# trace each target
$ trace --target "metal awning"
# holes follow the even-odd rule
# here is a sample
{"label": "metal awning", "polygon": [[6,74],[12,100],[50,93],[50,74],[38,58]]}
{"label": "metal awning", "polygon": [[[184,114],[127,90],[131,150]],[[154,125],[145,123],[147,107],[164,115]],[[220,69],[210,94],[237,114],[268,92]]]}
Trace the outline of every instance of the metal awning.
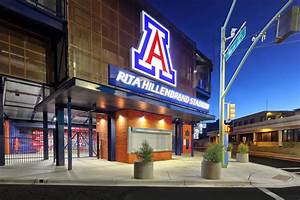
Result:
{"label": "metal awning", "polygon": [[130,109],[143,111],[158,114],[171,116],[174,118],[180,118],[186,121],[196,121],[211,120],[215,118],[212,115],[182,106],[180,105],[167,102],[151,97],[114,87],[94,83],[76,78],[72,78],[64,83],[59,89],[39,103],[35,108],[36,111],[45,111],[54,113],[55,109],[55,104],[66,106],[69,96],[72,100],[72,109],[75,109],[85,111],[92,111],[100,113],[106,113],[113,112],[124,109]]}
{"label": "metal awning", "polygon": [[[19,121],[26,121],[31,122],[43,121],[43,115],[41,111],[35,110],[35,106],[43,101],[47,97],[48,97],[50,92],[50,88],[44,85],[36,83],[10,78],[5,78],[4,85],[4,97],[3,101],[4,105],[4,114],[6,118]],[[87,125],[88,123],[89,113],[85,111],[76,110],[72,110],[72,120],[74,124],[78,124]],[[49,122],[54,122],[54,112],[48,112],[48,118]],[[93,120],[93,124],[96,124],[96,119],[95,121],[96,114],[94,113],[92,114]],[[65,122],[67,122],[67,116],[65,116]]]}

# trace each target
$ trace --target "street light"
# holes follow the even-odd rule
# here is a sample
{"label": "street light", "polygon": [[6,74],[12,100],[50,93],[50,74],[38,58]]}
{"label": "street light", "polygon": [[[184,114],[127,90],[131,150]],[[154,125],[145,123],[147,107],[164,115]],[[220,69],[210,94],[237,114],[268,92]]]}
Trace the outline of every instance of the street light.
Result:
{"label": "street light", "polygon": [[[280,16],[293,1],[294,0],[289,0],[272,18],[265,26],[255,38],[254,37],[252,43],[246,52],[238,66],[235,71],[228,84],[225,89],[225,67],[226,61],[225,57],[226,49],[226,40],[231,39],[231,37],[227,38],[226,37],[226,28],[231,15],[237,0],[233,0],[229,11],[223,26],[221,28],[221,38],[220,61],[220,85],[219,108],[219,125],[220,139],[219,143],[222,144],[226,146],[224,142],[224,136],[225,132],[224,127],[224,111],[225,97],[231,87],[239,72],[243,66],[250,53],[253,49],[254,47],[261,38],[265,39],[266,32],[273,22],[277,20]],[[225,163],[225,151],[222,155],[222,167],[227,167],[227,160]],[[234,37],[233,40],[235,39]]]}

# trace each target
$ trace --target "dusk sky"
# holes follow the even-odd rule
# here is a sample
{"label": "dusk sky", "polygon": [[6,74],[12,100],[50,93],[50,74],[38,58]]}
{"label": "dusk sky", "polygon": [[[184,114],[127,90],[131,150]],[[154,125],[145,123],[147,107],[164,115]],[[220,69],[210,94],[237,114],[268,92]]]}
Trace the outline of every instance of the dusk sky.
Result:
{"label": "dusk sky", "polygon": [[[240,117],[246,115],[264,110],[276,110],[300,108],[300,34],[298,33],[291,36],[283,43],[279,45],[274,44],[275,36],[275,24],[268,30],[266,41],[257,43],[257,47],[253,50],[233,85],[226,98],[226,102],[231,102],[236,104],[236,117]],[[231,0],[148,0],[151,4],[163,14],[168,19],[197,43],[197,48],[211,59],[214,65],[212,77],[212,96],[209,102],[211,105],[210,113],[218,116],[219,82],[219,59],[220,37],[220,27],[224,22],[228,11],[231,4]],[[238,28],[245,20],[247,23],[247,35],[245,40],[238,48],[226,64],[226,70],[227,83],[245,52],[251,41],[252,36],[261,30],[265,24],[269,21],[284,4],[287,1],[267,0],[238,0],[227,29],[227,35],[228,37],[232,26]]]}

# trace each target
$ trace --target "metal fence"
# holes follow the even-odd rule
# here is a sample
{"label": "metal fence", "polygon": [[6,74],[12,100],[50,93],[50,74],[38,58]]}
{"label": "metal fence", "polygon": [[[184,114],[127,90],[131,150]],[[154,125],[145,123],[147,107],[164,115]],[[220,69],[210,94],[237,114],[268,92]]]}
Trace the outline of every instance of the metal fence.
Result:
{"label": "metal fence", "polygon": [[5,156],[6,164],[8,165],[17,164],[21,164],[26,163],[35,162],[43,160],[43,142],[42,138],[24,137],[5,137],[4,139],[6,144],[7,144],[5,151]]}

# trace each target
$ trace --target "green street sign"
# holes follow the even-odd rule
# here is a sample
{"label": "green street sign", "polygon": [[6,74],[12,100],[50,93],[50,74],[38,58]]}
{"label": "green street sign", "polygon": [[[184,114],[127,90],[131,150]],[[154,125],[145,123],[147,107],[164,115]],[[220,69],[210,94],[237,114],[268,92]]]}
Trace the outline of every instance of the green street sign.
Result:
{"label": "green street sign", "polygon": [[225,53],[225,60],[227,61],[236,49],[244,39],[246,35],[246,28],[245,23],[244,23],[236,35],[232,40],[228,46],[228,47]]}

